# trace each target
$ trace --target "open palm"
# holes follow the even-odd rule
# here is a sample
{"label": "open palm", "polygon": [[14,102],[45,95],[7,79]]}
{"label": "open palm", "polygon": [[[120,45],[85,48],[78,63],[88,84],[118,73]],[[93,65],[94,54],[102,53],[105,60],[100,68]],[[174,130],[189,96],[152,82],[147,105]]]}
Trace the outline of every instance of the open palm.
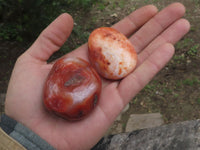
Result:
{"label": "open palm", "polygon": [[[88,149],[95,145],[104,134],[109,127],[123,108],[154,76],[170,59],[174,53],[174,49],[173,45],[185,35],[188,31],[190,26],[187,20],[181,18],[185,12],[184,6],[178,3],[174,3],[157,13],[157,9],[152,5],[146,6],[135,11],[112,27],[126,35],[134,46],[138,54],[138,62],[137,67],[134,72],[133,72],[121,81],[107,81],[102,78],[103,86],[100,98],[99,103],[92,113],[86,118],[80,121],[70,122],[50,114],[44,110],[42,98],[44,83],[52,66],[53,65],[46,62],[50,56],[62,46],[70,34],[73,27],[73,19],[67,14],[62,14],[44,30],[31,47],[23,54],[18,58],[11,77],[7,93],[5,110],[6,114],[25,125],[57,149]],[[88,61],[87,43],[66,55],[69,57],[73,56],[80,57]]]}

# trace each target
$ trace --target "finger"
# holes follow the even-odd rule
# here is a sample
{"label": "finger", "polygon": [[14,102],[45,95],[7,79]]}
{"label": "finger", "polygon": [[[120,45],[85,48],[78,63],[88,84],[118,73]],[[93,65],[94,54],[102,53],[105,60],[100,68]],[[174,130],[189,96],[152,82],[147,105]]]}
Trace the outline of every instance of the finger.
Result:
{"label": "finger", "polygon": [[178,3],[173,3],[164,9],[156,15],[148,22],[137,32],[129,39],[132,43],[134,45],[135,49],[138,53],[143,49],[157,36],[162,32],[170,25],[184,15],[185,12],[185,8],[182,4]]}
{"label": "finger", "polygon": [[148,58],[155,49],[161,45],[166,44],[164,43],[169,43],[174,44],[180,40],[189,30],[190,28],[190,24],[187,20],[183,19],[180,19],[173,24],[160,35],[153,41],[139,54],[138,59],[138,65],[137,63],[138,67],[144,60]]}
{"label": "finger", "polygon": [[118,87],[118,90],[120,94],[122,99],[124,100],[124,104],[127,104],[132,97],[133,97],[156,75],[165,65],[172,57],[174,53],[174,48],[172,44],[166,43],[155,50],[149,58],[144,61],[136,70],[121,81]]}
{"label": "finger", "polygon": [[33,44],[27,51],[31,56],[38,60],[43,61],[47,61],[51,55],[61,47],[64,43],[70,34],[72,30],[73,26],[73,20],[71,16],[69,14],[65,13],[63,14],[62,14],[57,18],[41,33],[37,39]]}
{"label": "finger", "polygon": [[148,5],[143,7],[139,9],[138,9],[130,14],[130,15],[127,16],[123,19],[114,25],[112,27],[119,31],[128,37],[135,31],[139,28],[155,15],[157,12],[158,11],[156,7],[152,5]]}

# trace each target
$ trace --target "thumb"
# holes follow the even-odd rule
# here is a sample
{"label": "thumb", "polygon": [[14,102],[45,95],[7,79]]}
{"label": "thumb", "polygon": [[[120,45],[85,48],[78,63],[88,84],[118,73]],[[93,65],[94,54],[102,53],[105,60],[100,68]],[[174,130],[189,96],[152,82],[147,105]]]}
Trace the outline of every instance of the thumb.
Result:
{"label": "thumb", "polygon": [[47,61],[52,54],[58,50],[62,46],[69,36],[73,28],[73,21],[72,17],[68,14],[67,13],[63,13],[58,17],[41,33],[37,39],[33,44],[26,52],[30,54],[33,58],[38,60],[41,61]]}

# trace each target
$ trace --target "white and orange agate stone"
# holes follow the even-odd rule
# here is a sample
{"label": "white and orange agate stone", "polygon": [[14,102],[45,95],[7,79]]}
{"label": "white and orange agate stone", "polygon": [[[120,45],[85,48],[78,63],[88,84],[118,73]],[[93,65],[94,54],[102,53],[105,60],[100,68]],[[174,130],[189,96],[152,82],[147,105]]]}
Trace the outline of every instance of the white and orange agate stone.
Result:
{"label": "white and orange agate stone", "polygon": [[116,30],[112,28],[106,27],[100,27],[102,28],[98,28],[92,32],[89,38],[88,42],[89,58],[92,65],[101,76],[107,79],[117,80],[123,78],[133,71],[136,66],[137,62],[137,54],[133,46],[126,36]]}

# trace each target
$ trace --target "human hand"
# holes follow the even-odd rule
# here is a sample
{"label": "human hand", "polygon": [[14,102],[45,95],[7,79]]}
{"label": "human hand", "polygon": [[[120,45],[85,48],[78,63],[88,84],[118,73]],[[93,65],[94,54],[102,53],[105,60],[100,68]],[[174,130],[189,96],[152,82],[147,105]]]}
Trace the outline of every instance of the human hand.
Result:
{"label": "human hand", "polygon": [[[185,12],[184,6],[179,3],[174,3],[158,13],[156,8],[150,5],[139,9],[132,13],[130,15],[113,26],[116,29],[126,35],[134,46],[138,54],[138,61],[137,68],[129,75],[120,81],[110,81],[102,79],[103,84],[102,91],[98,105],[88,117],[79,121],[71,122],[50,114],[44,109],[43,102],[43,86],[49,72],[52,67],[52,63],[49,64],[46,62],[50,56],[62,46],[70,34],[73,27],[73,19],[67,14],[62,14],[42,32],[38,38],[28,50],[18,58],[13,71],[8,88],[6,99],[5,112],[6,114],[29,128],[57,149],[89,149],[97,143],[107,130],[124,107],[155,75],[170,59],[174,53],[174,49],[173,45],[183,37],[188,31],[190,26],[187,20],[181,18]],[[65,56],[70,57],[75,56],[80,57],[88,61],[87,43]]]}

